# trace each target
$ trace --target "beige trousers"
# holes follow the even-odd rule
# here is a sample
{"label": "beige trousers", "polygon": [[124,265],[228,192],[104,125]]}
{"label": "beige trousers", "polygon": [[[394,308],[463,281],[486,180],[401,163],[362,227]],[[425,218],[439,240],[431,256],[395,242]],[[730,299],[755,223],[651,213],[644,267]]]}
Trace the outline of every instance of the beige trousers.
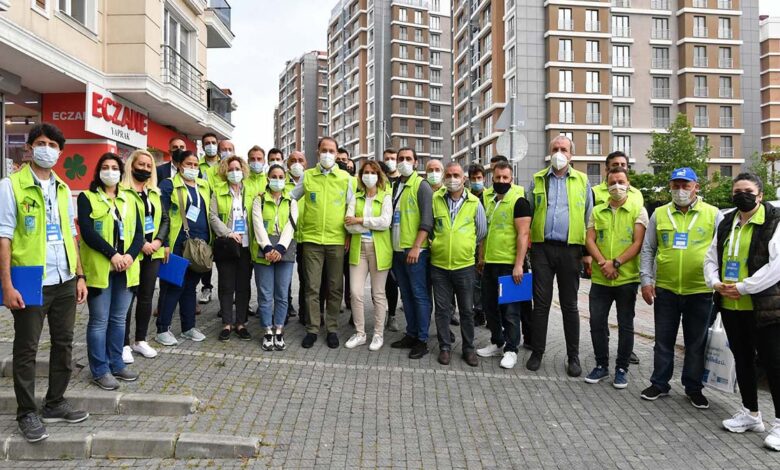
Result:
{"label": "beige trousers", "polygon": [[374,335],[383,336],[385,319],[387,311],[387,302],[385,290],[385,286],[389,270],[378,271],[376,255],[373,243],[369,241],[361,240],[360,259],[358,265],[349,265],[352,314],[357,334],[365,335],[364,303],[363,298],[366,278],[370,272],[371,284],[371,294],[374,306]]}

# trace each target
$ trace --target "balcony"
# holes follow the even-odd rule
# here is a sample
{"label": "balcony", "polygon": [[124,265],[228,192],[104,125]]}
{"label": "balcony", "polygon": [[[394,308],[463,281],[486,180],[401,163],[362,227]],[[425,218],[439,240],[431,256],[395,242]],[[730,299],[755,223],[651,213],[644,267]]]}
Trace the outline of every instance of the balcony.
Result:
{"label": "balcony", "polygon": [[[573,56],[572,51],[560,50],[558,52],[558,61],[569,62],[573,61]],[[507,67],[510,68],[512,67]]]}
{"label": "balcony", "polygon": [[586,83],[586,93],[599,94],[601,93],[601,84],[599,83]]}
{"label": "balcony", "polygon": [[651,68],[656,69],[662,69],[666,70],[671,69],[670,64],[670,59],[668,58],[653,58],[651,62]]}
{"label": "balcony", "polygon": [[571,124],[574,123],[574,113],[560,113],[559,116],[559,123]]}
{"label": "balcony", "polygon": [[632,64],[631,58],[623,56],[624,57],[613,57],[613,61],[612,66],[616,68],[631,68]]}
{"label": "balcony", "polygon": [[652,95],[651,95],[653,99],[670,99],[671,95],[670,92],[670,88],[653,88],[652,91]]}
{"label": "balcony", "polygon": [[631,98],[632,96],[632,92],[631,87],[613,87],[612,91],[613,99],[614,97],[623,98]]}
{"label": "balcony", "polygon": [[587,32],[600,32],[601,28],[601,23],[598,21],[586,21],[585,26],[586,33]]}
{"label": "balcony", "polygon": [[588,143],[586,151],[587,151],[587,155],[601,155],[601,151],[602,147],[601,144]]}
{"label": "balcony", "polygon": [[669,0],[652,0],[651,3],[651,9],[658,10],[669,10],[670,8],[669,4]]}
{"label": "balcony", "polygon": [[708,28],[706,27],[694,27],[693,32],[693,37],[702,38],[707,38],[708,36]]}
{"label": "balcony", "polygon": [[695,116],[694,123],[694,127],[703,128],[708,128],[709,126],[709,120],[708,116]]}
{"label": "balcony", "polygon": [[574,92],[573,91],[574,85],[574,81],[563,81],[565,82],[560,82],[559,87],[559,92],[570,93]]}
{"label": "balcony", "polygon": [[735,121],[733,117],[720,117],[719,122],[719,127],[722,128],[734,128],[734,125]]}
{"label": "balcony", "polygon": [[205,88],[202,73],[172,48],[166,45],[161,45],[162,51],[161,57],[162,61],[161,77],[164,84],[172,85],[183,93],[199,103],[203,103]]}
{"label": "balcony", "polygon": [[209,0],[209,6],[204,13],[204,19],[207,29],[207,48],[228,48],[232,47],[232,42],[235,37],[231,30],[231,7],[226,0]]}
{"label": "balcony", "polygon": [[558,19],[558,30],[570,31],[574,29],[573,26],[573,22],[571,19],[567,20]]}
{"label": "balcony", "polygon": [[630,8],[631,6],[631,0],[612,0],[611,3],[612,7],[623,8]]}
{"label": "balcony", "polygon": [[613,37],[628,38],[632,37],[631,36],[631,27],[618,26],[613,29],[612,34]]}
{"label": "balcony", "polygon": [[207,81],[207,110],[214,113],[228,123],[232,125],[231,118],[231,114],[233,110],[233,105],[232,98],[220,88],[216,86],[213,82]]}
{"label": "balcony", "polygon": [[668,40],[670,37],[670,33],[669,29],[653,29],[651,33],[651,39],[653,39]]}
{"label": "balcony", "polygon": [[721,147],[719,152],[720,154],[720,158],[733,158],[734,156],[734,148],[732,147]]}
{"label": "balcony", "polygon": [[707,8],[707,1],[709,0],[693,0],[693,7],[696,8]]}
{"label": "balcony", "polygon": [[719,28],[718,33],[718,38],[721,39],[733,39],[733,29],[729,28]]}
{"label": "balcony", "polygon": [[705,68],[709,67],[708,66],[708,57],[695,56],[694,59],[693,64],[694,62],[694,67]]}
{"label": "balcony", "polygon": [[731,87],[719,87],[719,98],[734,98],[734,89]]}
{"label": "balcony", "polygon": [[719,68],[724,69],[732,69],[734,66],[734,62],[732,58],[719,58]]}
{"label": "balcony", "polygon": [[694,97],[708,97],[709,95],[708,91],[708,87],[694,87]]}
{"label": "balcony", "polygon": [[601,61],[601,53],[599,52],[586,52],[586,58],[585,62],[590,63],[600,63]]}
{"label": "balcony", "polygon": [[660,129],[665,129],[669,128],[670,124],[670,118],[668,117],[654,117],[653,120],[653,128]]}
{"label": "balcony", "polygon": [[612,123],[612,127],[625,128],[630,128],[632,120],[630,116],[613,116]]}
{"label": "balcony", "polygon": [[600,124],[601,122],[601,113],[589,113],[587,114],[586,115],[586,123],[589,124]]}

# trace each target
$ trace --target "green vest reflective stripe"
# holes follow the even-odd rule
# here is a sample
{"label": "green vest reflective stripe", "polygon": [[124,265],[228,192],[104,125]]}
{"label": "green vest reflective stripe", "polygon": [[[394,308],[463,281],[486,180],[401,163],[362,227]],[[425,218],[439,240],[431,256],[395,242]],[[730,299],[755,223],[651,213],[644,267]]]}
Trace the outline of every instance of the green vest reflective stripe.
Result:
{"label": "green vest reflective stripe", "polygon": [[[373,244],[377,262],[377,269],[382,271],[391,269],[393,255],[391,233],[390,228],[379,231],[371,230]],[[362,238],[362,234],[352,234],[349,255],[349,261],[350,265],[358,265],[360,260]],[[387,195],[386,191],[379,190],[374,199],[372,205],[372,216],[377,217],[381,214],[382,208],[382,203]],[[355,212],[355,217],[363,217],[365,207],[366,197],[364,192],[356,193]]]}
{"label": "green vest reflective stripe", "polygon": [[431,243],[431,265],[447,270],[456,270],[475,265],[475,254],[477,242],[476,235],[476,224],[475,220],[479,203],[478,198],[466,191],[467,198],[462,204],[453,222],[450,217],[450,208],[447,200],[449,196],[446,188],[441,188],[433,194],[433,214],[434,220],[433,239]]}
{"label": "green vest reflective stripe", "polygon": [[[501,201],[494,201],[495,196],[492,191],[484,201],[488,225],[488,229],[483,248],[485,262],[489,263],[514,265],[517,252],[517,232],[514,221],[514,208],[518,199],[525,196],[524,187],[513,184]],[[487,197],[487,193],[482,193]]]}
{"label": "green vest reflective stripe", "polygon": [[[168,244],[172,250],[182,228],[182,220],[179,211],[179,187],[184,189],[182,195],[185,199],[184,204],[190,199],[190,194],[184,181],[179,173],[172,178],[173,184],[173,191],[171,195],[171,201],[169,213],[170,227]],[[203,199],[203,205],[199,208],[205,211],[207,221],[210,210],[210,200],[211,190],[208,182],[200,178],[196,178],[196,183],[198,192]]]}
{"label": "green vest reflective stripe", "polygon": [[[154,212],[153,219],[154,229],[152,233],[152,240],[156,239],[157,237],[161,221],[162,207],[159,189],[146,187],[147,198],[153,207]],[[127,190],[133,197],[136,203],[141,222],[145,227],[145,216],[146,208],[144,202],[135,190],[120,184],[120,188]],[[162,247],[152,254],[151,259],[164,259],[164,249]],[[140,252],[137,258],[139,260],[143,259],[146,255]]]}
{"label": "green vest reflective stripe", "polygon": [[[46,206],[41,187],[36,184],[30,165],[26,164],[19,170],[9,176],[11,183],[16,205],[16,217],[17,221],[11,251],[11,266],[42,266],[46,276],[46,259],[47,247],[46,226],[47,222],[46,213]],[[69,208],[72,203],[70,189],[53,171],[56,187],[57,209],[70,272],[75,275],[77,255],[75,237],[71,230],[71,221]]]}
{"label": "green vest reflective stripe", "polygon": [[[270,192],[265,192],[255,196],[262,199],[262,206],[263,224],[269,237],[273,232],[275,221],[278,221],[280,235],[289,222],[290,216],[291,199],[288,192],[283,192],[278,205],[275,202]],[[271,263],[264,258],[264,254],[255,237],[253,234],[250,241],[250,251],[254,262],[266,265]]]}
{"label": "green vest reflective stripe", "polygon": [[[120,241],[123,247],[122,251],[126,254],[132,244],[136,228],[136,222],[139,215],[138,207],[131,191],[119,187],[113,201],[105,195],[101,187],[97,192],[87,191],[83,193],[89,201],[92,208],[90,215],[90,221],[80,221],[80,223],[92,223],[95,230],[104,240],[113,246],[115,222],[112,213],[115,206],[121,219],[124,232],[123,237]],[[108,287],[108,281],[111,265],[110,260],[98,251],[91,248],[81,239],[80,244],[81,261],[88,287],[103,288]],[[126,271],[127,288],[139,285],[140,263],[140,255]]]}
{"label": "green vest reflective stripe", "polygon": [[[606,260],[613,260],[624,252],[633,244],[635,224],[642,210],[642,205],[633,204],[628,199],[624,204],[613,211],[608,203],[600,204],[593,209],[594,226],[596,237],[596,244]],[[592,269],[592,282],[598,284],[606,286],[618,286],[639,282],[639,256],[636,256],[620,265],[618,278],[614,280],[607,279],[599,269]]]}
{"label": "green vest reflective stripe", "polygon": [[[657,252],[656,257],[656,286],[673,292],[679,295],[684,295],[713,292],[705,283],[702,268],[706,253],[715,235],[715,221],[718,211],[716,207],[709,205],[700,199],[685,213],[680,212],[671,202],[656,209],[655,213],[656,219]],[[687,249],[673,249],[675,229],[669,217],[670,210],[678,232],[688,233],[688,244]],[[694,225],[688,230],[689,226],[695,214],[699,214]]]}
{"label": "green vest reflective stripe", "polygon": [[[766,212],[765,208],[762,203],[759,208],[746,225],[736,227],[733,231],[733,239],[731,227],[729,229],[729,237],[724,244],[721,274],[720,278],[724,283],[733,284],[737,282],[741,282],[746,278],[750,277],[748,265],[750,250],[750,246],[753,239],[754,226],[765,224]],[[753,303],[751,295],[741,295],[738,300],[730,299],[724,296],[721,297],[721,307],[728,310],[745,311],[750,311],[754,310]],[[739,261],[738,281],[730,281],[725,279],[726,275],[726,267],[728,261]],[[731,243],[736,243],[739,239],[739,248],[734,248],[735,256],[729,257]],[[735,221],[739,218],[736,215]]]}
{"label": "green vest reflective stripe", "polygon": [[[568,244],[584,245],[586,229],[585,218],[586,204],[589,197],[587,176],[583,173],[570,167],[566,183],[569,212],[569,225]],[[549,167],[533,175],[534,185],[533,195],[534,201],[534,212],[531,227],[531,240],[535,243],[544,242],[545,229],[547,210],[547,176],[549,171]]]}
{"label": "green vest reflective stripe", "polygon": [[351,177],[347,172],[334,167],[327,175],[322,173],[318,164],[317,167],[305,171],[303,178],[304,193],[302,199],[306,199],[306,215],[303,219],[299,217],[302,242],[314,243],[320,245],[344,245],[346,240],[346,232],[344,226],[344,218],[346,214],[347,200],[347,194],[350,183]]}
{"label": "green vest reflective stripe", "polygon": [[[593,187],[592,186],[594,198],[594,207],[600,204],[607,203],[610,199],[608,188],[605,181]],[[641,191],[633,186],[629,186],[628,195],[628,203],[644,206],[644,200]]]}
{"label": "green vest reflective stripe", "polygon": [[[424,181],[415,170],[404,183],[404,187],[398,203],[398,209],[400,213],[400,247],[403,249],[408,249],[413,247],[417,237],[421,218],[417,201],[419,187]],[[430,245],[426,236],[420,248],[426,248]]]}

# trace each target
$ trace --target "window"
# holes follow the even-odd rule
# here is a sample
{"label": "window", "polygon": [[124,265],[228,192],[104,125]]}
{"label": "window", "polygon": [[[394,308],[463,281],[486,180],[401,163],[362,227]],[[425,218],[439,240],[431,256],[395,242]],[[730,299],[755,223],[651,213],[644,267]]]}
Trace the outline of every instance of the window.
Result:
{"label": "window", "polygon": [[408,125],[408,119],[403,118],[399,120],[399,127],[401,132],[404,133],[408,133],[409,128]]}
{"label": "window", "polygon": [[572,101],[560,101],[559,104],[559,123],[574,123],[573,103]]}
{"label": "window", "polygon": [[431,52],[431,56],[430,63],[432,65],[441,65],[441,53],[439,52]]}
{"label": "window", "polygon": [[407,21],[407,10],[404,8],[400,8],[399,11],[399,20],[405,22]]}
{"label": "window", "polygon": [[694,37],[707,37],[708,33],[706,25],[706,17],[702,16],[694,16],[694,20],[693,33]]}
{"label": "window", "polygon": [[415,60],[420,61],[424,60],[423,59],[423,49],[419,47],[416,47],[415,50]]}
{"label": "window", "polygon": [[629,17],[627,16],[614,15],[612,18],[612,36],[617,37],[631,37],[630,22]]}
{"label": "window", "polygon": [[439,34],[430,34],[430,45],[433,47],[441,47],[441,35]]}
{"label": "window", "polygon": [[442,142],[438,140],[433,140],[430,142],[431,148],[431,153],[434,155],[441,155],[442,153]]}
{"label": "window", "polygon": [[424,106],[422,102],[416,102],[415,105],[415,115],[420,116],[422,116],[424,111]]}
{"label": "window", "polygon": [[729,69],[733,67],[732,51],[730,47],[719,47],[719,68],[724,68]]}
{"label": "window", "polygon": [[631,147],[631,137],[627,135],[613,135],[613,151],[623,151],[626,155],[630,155]]}
{"label": "window", "polygon": [[407,46],[403,45],[399,46],[399,57],[403,59],[408,59],[408,51]]}
{"label": "window", "polygon": [[572,11],[570,8],[558,8],[558,30],[573,30]]}
{"label": "window", "polygon": [[492,90],[493,89],[489,88],[483,93],[483,106],[486,108],[492,105]]}
{"label": "window", "polygon": [[694,97],[707,97],[708,95],[707,77],[705,76],[698,75],[694,77]]}
{"label": "window", "polygon": [[663,47],[652,47],[652,55],[651,68],[656,69],[670,69],[669,48]]}
{"label": "window", "polygon": [[732,78],[728,76],[721,76],[719,79],[719,98],[734,98],[734,92],[732,86]]}
{"label": "window", "polygon": [[734,123],[733,110],[731,106],[720,106],[720,128],[734,128]]}
{"label": "window", "polygon": [[418,79],[422,79],[423,77],[423,67],[419,65],[415,66],[415,78]]}
{"label": "window", "polygon": [[430,28],[434,30],[441,30],[440,21],[440,17],[431,15],[429,19]]}
{"label": "window", "polygon": [[662,39],[664,40],[669,39],[669,22],[668,18],[657,18],[653,17],[652,20],[653,27],[651,35],[652,39]]}
{"label": "window", "polygon": [[423,86],[420,84],[415,84],[415,96],[418,97],[422,97],[423,95]]}
{"label": "window", "polygon": [[704,68],[708,67],[707,48],[706,46],[694,46],[694,67],[700,67]]}
{"label": "window", "polygon": [[[196,70],[186,62],[192,62],[191,41],[192,33],[184,27],[176,16],[166,9],[164,10],[163,27],[164,50],[163,59],[164,63],[163,78],[166,83],[171,83],[185,93],[200,100],[200,92],[197,86],[198,79]],[[61,7],[64,0],[60,0]]]}
{"label": "window", "polygon": [[442,118],[441,117],[441,106],[439,105],[433,105],[433,103],[430,107],[431,118],[438,119]]}
{"label": "window", "polygon": [[709,127],[708,111],[707,106],[702,106],[696,105],[695,110],[694,127],[705,128]]}
{"label": "window", "polygon": [[587,151],[587,155],[601,155],[601,151],[600,134],[598,133],[590,133],[590,132],[586,134]]}
{"label": "window", "polygon": [[415,42],[421,43],[422,41],[423,43],[423,34],[421,29],[415,29]]}
{"label": "window", "polygon": [[508,82],[507,89],[510,96],[515,93],[516,93],[516,77],[513,76],[508,79]]}
{"label": "window", "polygon": [[[510,70],[515,67],[515,47],[514,45],[507,49],[506,56],[506,70]],[[559,49],[559,60],[565,60],[561,58],[561,52]],[[570,62],[571,58],[571,50],[568,55]],[[571,41],[569,39],[569,45],[571,45]],[[561,42],[565,42],[562,39]]]}
{"label": "window", "polygon": [[405,100],[401,100],[399,103],[399,113],[404,115],[408,114],[408,102]]}
{"label": "window", "polygon": [[439,87],[431,87],[430,90],[430,99],[436,101],[440,101],[441,99],[441,88]]}
{"label": "window", "polygon": [[431,123],[431,134],[432,136],[441,137],[441,130],[442,124],[437,122],[433,123]]}
{"label": "window", "polygon": [[493,122],[492,124],[493,119],[492,115],[490,115],[484,119],[484,135],[488,135],[492,134],[493,130]]}
{"label": "window", "polygon": [[588,9],[590,10],[586,10],[586,15],[585,30],[588,32],[596,32],[600,31],[600,24],[599,19],[598,10],[594,10]]}
{"label": "window", "polygon": [[402,40],[408,40],[408,28],[405,26],[401,26],[399,32],[399,38]]}
{"label": "window", "polygon": [[718,31],[718,38],[725,39],[729,39],[733,38],[733,32],[731,28],[731,19],[722,17],[718,19],[719,30]]}
{"label": "window", "polygon": [[697,150],[701,151],[705,150],[708,146],[708,137],[704,135],[696,135]]}
{"label": "window", "polygon": [[587,102],[586,105],[586,124],[600,124],[601,122],[600,104],[597,102]]}
{"label": "window", "polygon": [[405,64],[401,64],[399,68],[399,75],[402,77],[408,77],[408,66]]}
{"label": "window", "polygon": [[97,9],[96,0],[59,0],[59,11],[76,21],[90,30],[94,32],[96,29],[96,15]]}
{"label": "window", "polygon": [[600,80],[598,71],[586,71],[586,93],[601,93]]}
{"label": "window", "polygon": [[431,69],[430,72],[430,81],[434,83],[442,83],[441,76],[441,70],[435,69]]}
{"label": "window", "polygon": [[619,127],[624,128],[631,127],[631,110],[630,106],[622,105],[613,105],[613,121],[612,125],[615,127]]}
{"label": "window", "polygon": [[627,68],[631,67],[630,48],[629,46],[617,45],[612,45],[612,65],[615,67],[622,67]]}
{"label": "window", "polygon": [[653,84],[652,93],[652,98],[657,99],[671,99],[670,86],[670,77],[652,77]]}
{"label": "window", "polygon": [[720,169],[721,176],[725,177],[730,178],[732,177],[733,173],[732,171],[733,167],[728,165],[722,165],[721,164]]}
{"label": "window", "polygon": [[666,106],[653,106],[653,128],[665,129],[670,126],[670,108]]}
{"label": "window", "polygon": [[631,97],[631,87],[630,76],[624,75],[612,75],[612,94],[616,97]]}
{"label": "window", "polygon": [[601,62],[601,57],[599,49],[599,42],[595,41],[588,40],[586,43],[586,57],[585,61],[591,63],[596,63]]}
{"label": "window", "polygon": [[407,83],[403,82],[402,81],[399,85],[399,93],[402,95],[408,95],[408,87]]}
{"label": "window", "polygon": [[[559,61],[565,61],[569,62],[573,60],[572,53],[572,39],[559,39],[558,58]],[[512,54],[511,54],[513,66],[514,66],[514,47],[511,48]],[[507,68],[512,68],[508,66]]]}
{"label": "window", "polygon": [[505,33],[506,41],[507,42],[515,36],[515,16],[512,16],[507,20],[506,25],[506,29]]}
{"label": "window", "polygon": [[733,138],[732,136],[720,136],[720,158],[734,158]]}
{"label": "window", "polygon": [[573,92],[573,72],[570,70],[559,70],[559,92],[566,92],[570,93]]}

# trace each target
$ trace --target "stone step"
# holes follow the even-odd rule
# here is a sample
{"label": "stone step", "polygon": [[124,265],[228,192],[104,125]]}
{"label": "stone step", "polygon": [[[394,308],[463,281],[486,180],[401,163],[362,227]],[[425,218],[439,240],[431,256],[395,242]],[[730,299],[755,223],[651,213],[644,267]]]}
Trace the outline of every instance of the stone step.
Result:
{"label": "stone step", "polygon": [[[46,352],[40,352],[36,357],[36,377],[47,377],[48,375],[50,360],[48,351]],[[2,359],[0,359],[0,369],[2,377],[12,377],[13,367],[13,358],[9,351],[8,353],[2,355]],[[73,356],[74,358],[73,363],[74,373],[79,369],[83,368],[87,360],[76,360],[76,352],[74,349]]]}
{"label": "stone step", "polygon": [[[71,391],[66,393],[66,399],[77,409],[85,410],[92,414],[155,416],[186,416],[196,412],[200,402],[196,397],[185,395],[170,395],[139,393],[133,393],[111,392],[99,390],[89,391]],[[0,414],[15,414],[17,407],[16,399],[13,390],[0,390]],[[42,393],[35,396],[43,403],[44,394]]]}

